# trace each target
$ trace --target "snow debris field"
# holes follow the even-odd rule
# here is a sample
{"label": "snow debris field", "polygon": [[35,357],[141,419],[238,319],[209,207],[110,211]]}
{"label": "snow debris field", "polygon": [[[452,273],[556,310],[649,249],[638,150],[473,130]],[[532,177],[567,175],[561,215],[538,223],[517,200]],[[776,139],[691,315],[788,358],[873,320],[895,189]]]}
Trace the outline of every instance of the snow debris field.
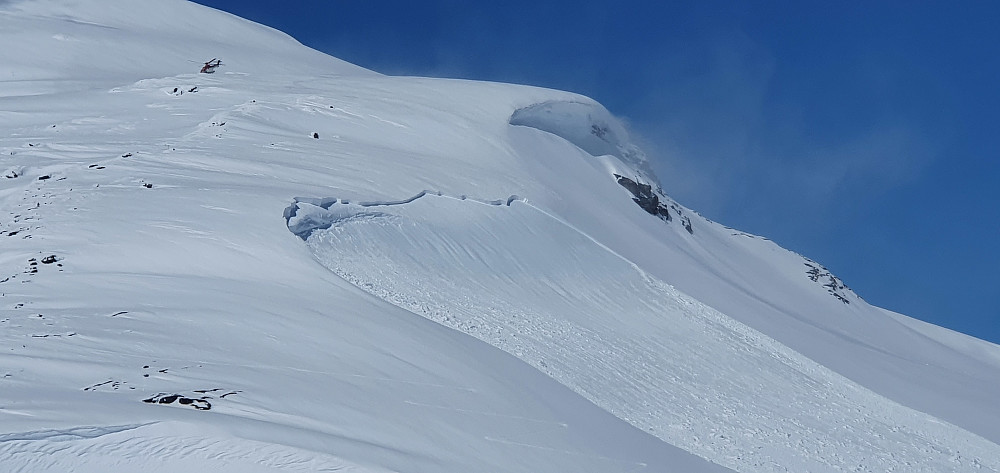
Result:
{"label": "snow debris field", "polygon": [[[601,104],[576,94],[516,85],[441,79],[384,76],[319,53],[270,28],[182,0],[11,0],[0,6],[0,247],[0,471],[439,472],[1000,472],[1000,347],[869,305],[820,263],[782,249],[772,242],[707,220],[669,197],[622,125]],[[198,71],[212,57],[223,61],[210,75]]]}

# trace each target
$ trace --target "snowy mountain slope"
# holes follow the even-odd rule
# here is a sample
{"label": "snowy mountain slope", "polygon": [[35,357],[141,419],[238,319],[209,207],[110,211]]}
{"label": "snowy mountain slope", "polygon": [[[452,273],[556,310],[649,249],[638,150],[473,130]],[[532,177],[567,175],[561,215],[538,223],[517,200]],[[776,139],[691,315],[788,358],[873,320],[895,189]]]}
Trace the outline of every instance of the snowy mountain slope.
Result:
{"label": "snowy mountain slope", "polygon": [[[777,464],[796,472],[866,464],[872,457],[903,464],[967,434],[880,398],[659,282],[550,215],[513,201],[511,206],[487,206],[428,195],[405,205],[364,207],[344,203],[332,208],[330,230],[314,232],[307,241],[322,262],[348,280],[384,299],[474,335],[519,356],[604,408],[677,445],[741,471],[767,471]],[[967,461],[989,457],[995,449],[989,442],[976,438],[958,449]],[[925,460],[923,468],[940,471],[955,468],[950,460]]]}
{"label": "snowy mountain slope", "polygon": [[693,297],[761,331],[814,360],[886,396],[964,427],[995,442],[1000,440],[1000,409],[990,400],[1000,396],[997,346],[937,327],[926,330],[915,329],[919,322],[872,307],[849,292],[843,292],[851,304],[843,304],[823,286],[824,281],[813,282],[809,276],[811,261],[781,249],[769,241],[694,217],[695,236],[675,231],[664,236],[661,223],[654,220],[636,225],[634,234],[617,240],[601,240],[629,258],[641,262],[644,269],[662,278]]}
{"label": "snowy mountain slope", "polygon": [[[267,76],[258,72],[220,73],[215,76],[182,75],[69,93],[49,93],[53,83],[18,82],[19,94],[2,97],[3,182],[2,313],[0,320],[0,463],[5,471],[176,471],[187,468],[227,471],[539,471],[726,471],[642,432],[607,413],[537,371],[494,348],[365,295],[315,263],[299,239],[287,231],[280,214],[294,192],[326,190],[330,175],[315,144],[337,142],[324,128],[319,142],[300,126],[323,124],[311,93],[281,94],[281,90],[309,91],[295,76]],[[153,52],[173,38],[150,35],[144,46]],[[229,114],[264,118],[224,124]]]}
{"label": "snowy mountain slope", "polygon": [[[967,428],[996,442],[1000,440],[1000,406],[988,400],[1000,397],[998,346],[868,305],[818,263],[778,247],[773,242],[708,221],[661,194],[675,218],[673,226],[639,212],[610,213],[602,210],[601,198],[560,209],[560,215],[619,254],[682,291],[881,394]],[[639,171],[634,180],[656,183]],[[625,172],[611,169],[608,173],[629,175]],[[626,228],[630,231],[606,231]],[[694,223],[687,232],[687,222]]]}
{"label": "snowy mountain slope", "polygon": [[[113,464],[134,469],[225,468],[236,452],[251,452],[232,471],[339,468],[408,471],[725,471],[1000,471],[992,398],[998,365],[997,347],[873,308],[841,288],[850,305],[835,298],[799,256],[700,218],[664,196],[671,222],[644,213],[613,175],[651,182],[639,158],[599,105],[573,94],[502,84],[379,76],[301,47],[279,33],[185,2],[157,2],[156,20],[137,14],[123,21],[120,4],[17,2],[0,7],[1,34],[12,44],[44,39],[85,22],[116,26],[130,41],[99,42],[88,25],[72,60],[41,50],[54,66],[9,52],[10,92],[0,94],[0,159],[2,208],[0,282],[0,463],[29,472],[83,463],[94,472]],[[212,76],[193,74],[183,39],[205,33],[190,18],[212,18],[214,32],[239,31],[238,45],[221,39],[196,54],[222,57],[226,65]],[[152,60],[122,63],[114,47],[126,43]],[[76,60],[112,74],[68,67]],[[444,325],[504,349],[512,357]],[[229,60],[270,56],[274,61]]]}
{"label": "snowy mountain slope", "polygon": [[290,63],[299,74],[375,74],[369,71],[305,47],[283,33],[219,11],[180,0],[149,1],[34,0],[30,1],[10,1],[0,4],[0,19],[4,25],[0,38],[5,47],[0,50],[0,80],[4,81],[3,95],[44,91],[63,91],[96,83],[126,83],[146,78],[172,76],[184,71],[197,72],[203,62],[217,56],[224,57],[226,64],[244,71],[251,70],[261,73],[282,73]]}
{"label": "snowy mountain slope", "polygon": [[[996,442],[1000,440],[1000,406],[985,400],[1000,397],[997,346],[937,327],[926,330],[913,328],[922,324],[871,306],[840,285],[838,291],[849,303],[842,302],[826,285],[833,279],[819,264],[784,250],[768,240],[746,234],[693,216],[695,235],[680,231],[665,232],[655,219],[635,223],[632,234],[625,236],[608,235],[601,241],[640,265],[646,270],[714,308],[765,333],[810,358],[890,398],[967,428]],[[586,228],[589,220],[581,217],[580,225]]]}

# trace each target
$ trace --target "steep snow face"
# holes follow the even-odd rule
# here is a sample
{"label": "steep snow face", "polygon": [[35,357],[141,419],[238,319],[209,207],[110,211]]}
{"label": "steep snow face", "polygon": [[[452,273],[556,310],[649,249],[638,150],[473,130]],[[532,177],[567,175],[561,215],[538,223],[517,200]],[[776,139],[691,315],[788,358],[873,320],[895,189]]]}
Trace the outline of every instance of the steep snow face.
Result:
{"label": "steep snow face", "polygon": [[[628,134],[602,106],[586,102],[548,101],[519,109],[513,113],[510,124],[527,126],[556,135],[594,156],[645,211],[672,225],[669,229],[654,219],[635,217],[627,213],[609,213],[594,193],[574,194],[575,207],[560,208],[560,215],[645,270],[724,313],[763,332],[824,365],[884,395],[957,424],[997,442],[1000,438],[1000,405],[985,400],[1000,397],[997,346],[922,323],[869,306],[839,278],[817,262],[782,249],[769,240],[716,224],[700,217],[666,196],[647,166],[643,154],[628,142]],[[528,145],[518,150],[526,155],[534,151]],[[675,231],[682,228],[688,235]]]}
{"label": "steep snow face", "polygon": [[[898,466],[921,457],[923,463],[910,469],[933,471],[954,469],[958,464],[1000,466],[989,459],[997,449],[991,443],[874,394],[662,283],[598,242],[548,212],[517,200],[479,202],[466,198],[423,193],[418,198],[389,203],[333,203],[326,212],[314,207],[300,210],[290,223],[307,211],[311,222],[328,221],[328,229],[312,231],[307,241],[319,260],[334,272],[376,296],[418,314],[473,335],[518,356],[604,408],[671,443],[739,471],[845,471],[861,464],[874,469],[873,458]],[[928,453],[944,445],[954,445],[958,460]]]}
{"label": "steep snow face", "polygon": [[[16,2],[0,5],[0,32],[17,47],[61,33],[66,17],[119,29],[80,25],[78,58],[60,57],[52,43],[40,42],[51,66],[11,52],[0,102],[0,242],[0,463],[14,471],[106,471],[109,465],[125,465],[146,471],[221,468],[243,471],[608,471],[1000,471],[995,397],[1000,351],[994,346],[870,307],[816,264],[766,241],[702,219],[668,198],[640,168],[625,133],[598,103],[575,94],[503,84],[378,76],[301,47],[278,32],[183,2],[162,2],[154,20],[96,0],[73,3]],[[213,75],[188,73],[187,35],[209,34],[184,26],[193,15],[244,37],[219,39],[202,53],[226,63]],[[104,54],[115,38],[143,40],[148,64],[112,62]],[[616,174],[657,195],[674,218],[668,222],[639,207]],[[110,73],[73,69],[88,59]],[[273,61],[229,60],[262,54]],[[147,21],[163,29],[135,30]]]}

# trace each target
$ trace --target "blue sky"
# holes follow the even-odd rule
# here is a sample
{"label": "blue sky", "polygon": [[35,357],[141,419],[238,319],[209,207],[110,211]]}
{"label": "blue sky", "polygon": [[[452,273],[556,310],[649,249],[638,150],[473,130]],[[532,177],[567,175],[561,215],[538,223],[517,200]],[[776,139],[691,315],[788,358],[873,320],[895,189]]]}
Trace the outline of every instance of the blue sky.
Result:
{"label": "blue sky", "polygon": [[995,29],[1000,3],[981,1],[955,2],[754,2],[701,0],[681,2],[579,0],[480,2],[457,1],[197,0],[201,3],[283,30],[305,44],[351,62],[388,74],[441,76],[523,83],[579,92],[597,99],[628,122],[654,160],[666,193],[715,221],[772,239],[827,266],[869,302],[1000,344],[1000,91],[1000,36]]}

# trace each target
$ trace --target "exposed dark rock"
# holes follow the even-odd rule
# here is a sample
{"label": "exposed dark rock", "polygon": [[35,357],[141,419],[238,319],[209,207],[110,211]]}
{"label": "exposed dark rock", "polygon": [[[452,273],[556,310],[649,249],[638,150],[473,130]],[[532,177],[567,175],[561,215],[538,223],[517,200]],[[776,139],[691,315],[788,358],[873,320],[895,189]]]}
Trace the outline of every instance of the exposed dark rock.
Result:
{"label": "exposed dark rock", "polygon": [[835,276],[826,268],[814,262],[808,261],[804,263],[809,269],[806,272],[808,278],[812,281],[818,283],[823,287],[826,288],[828,293],[845,304],[850,304],[850,300],[846,296],[853,293],[839,278]]}
{"label": "exposed dark rock", "polygon": [[[84,391],[111,390],[117,391],[128,383],[111,379],[110,380],[83,388]],[[133,387],[128,389],[134,389]]]}
{"label": "exposed dark rock", "polygon": [[606,137],[610,131],[608,127],[605,125],[592,124],[591,133],[599,138],[606,140]]}
{"label": "exposed dark rock", "polygon": [[655,193],[649,184],[642,183],[614,173],[614,175],[620,185],[625,188],[633,195],[633,199],[643,210],[668,222],[672,220],[668,206],[660,202],[659,196]]}
{"label": "exposed dark rock", "polygon": [[172,403],[177,400],[180,396],[175,394],[173,395],[169,395],[159,398],[157,402],[161,404],[168,404]]}
{"label": "exposed dark rock", "polygon": [[34,334],[30,336],[33,338],[46,338],[53,337],[57,338],[62,337],[71,337],[76,336],[76,332],[70,332],[72,333],[64,334],[40,334],[42,335]]}
{"label": "exposed dark rock", "polygon": [[693,234],[693,228],[690,220],[688,216],[682,216],[681,219],[682,226],[691,234]]}
{"label": "exposed dark rock", "polygon": [[152,404],[170,404],[177,402],[182,405],[190,406],[198,410],[211,410],[211,404],[207,399],[207,397],[197,398],[188,397],[177,394],[172,394],[160,393],[149,398],[141,400],[142,402]]}

